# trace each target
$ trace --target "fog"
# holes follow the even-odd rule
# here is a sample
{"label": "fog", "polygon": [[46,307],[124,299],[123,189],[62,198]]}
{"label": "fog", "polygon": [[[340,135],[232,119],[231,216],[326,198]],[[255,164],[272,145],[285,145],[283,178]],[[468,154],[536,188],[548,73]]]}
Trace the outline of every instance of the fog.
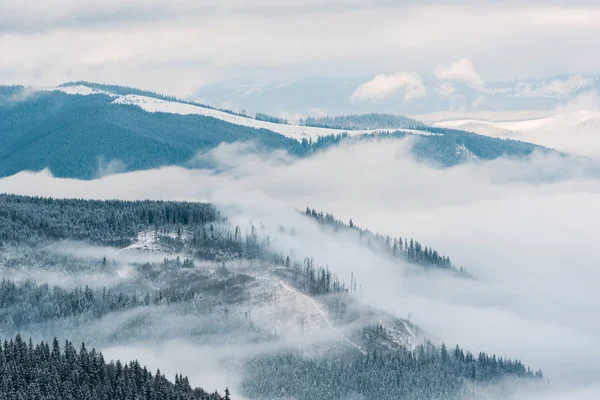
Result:
{"label": "fog", "polygon": [[[411,312],[413,321],[434,338],[470,349],[520,359],[534,369],[541,368],[554,385],[556,398],[597,398],[600,372],[600,322],[597,317],[600,304],[595,288],[600,281],[599,256],[595,250],[597,225],[600,221],[600,180],[594,160],[536,154],[525,160],[500,160],[470,163],[446,169],[414,161],[409,154],[411,141],[378,141],[347,144],[299,161],[284,154],[260,154],[247,145],[226,145],[200,157],[210,157],[221,165],[220,173],[171,167],[154,170],[111,175],[92,181],[53,178],[49,172],[23,173],[0,180],[0,192],[61,197],[194,200],[215,202],[236,223],[247,224],[248,220],[262,221],[273,233],[280,225],[296,227],[298,235],[277,237],[276,244],[287,250],[292,246],[300,254],[310,255],[348,282],[352,270],[364,288],[362,301],[404,318]],[[332,213],[337,217],[380,233],[413,238],[433,247],[476,275],[475,281],[442,276],[405,275],[404,270],[346,238],[331,238],[296,211],[309,207]],[[524,394],[523,399],[536,399],[540,395]],[[155,351],[148,353],[147,358],[159,357]]]}

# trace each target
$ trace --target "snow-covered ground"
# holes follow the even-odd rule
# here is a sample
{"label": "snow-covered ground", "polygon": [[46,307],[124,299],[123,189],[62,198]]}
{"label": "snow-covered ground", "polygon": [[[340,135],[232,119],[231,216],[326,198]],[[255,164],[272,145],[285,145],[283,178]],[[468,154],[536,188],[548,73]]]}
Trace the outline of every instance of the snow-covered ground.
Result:
{"label": "snow-covered ground", "polygon": [[144,231],[137,234],[137,240],[132,244],[118,251],[118,253],[129,251],[159,251],[158,238],[158,233],[152,229],[148,231]]}
{"label": "snow-covered ground", "polygon": [[[263,329],[268,332],[283,336],[300,337],[312,342],[338,341],[365,353],[359,344],[349,337],[350,333],[332,323],[325,305],[321,304],[318,299],[312,297],[300,291],[276,275],[272,269],[266,268],[258,268],[250,266],[241,266],[243,273],[253,276],[256,280],[249,286],[248,291],[249,298],[244,304],[236,308],[236,312],[251,320]],[[416,343],[416,338],[407,322],[385,317],[383,323],[389,336],[394,344],[414,347]],[[136,242],[118,251],[117,254],[129,252],[160,253],[161,250],[157,232],[152,230],[138,232]],[[168,233],[167,236],[175,236],[175,233]]]}
{"label": "snow-covered ground", "polygon": [[216,118],[234,124],[259,129],[266,129],[297,140],[308,139],[315,139],[321,136],[328,136],[343,133],[347,133],[351,136],[378,132],[391,132],[399,130],[414,134],[419,134],[432,135],[429,133],[416,130],[404,129],[353,130],[349,131],[289,124],[282,124],[265,121],[256,120],[252,118],[237,115],[196,105],[182,103],[164,100],[151,97],[135,95],[124,95],[116,98],[112,103],[136,105],[148,112],[160,112],[184,115],[201,115]]}
{"label": "snow-covered ground", "polygon": [[[583,110],[556,112],[550,115],[541,116],[545,112],[530,112],[500,113],[496,116],[492,113],[467,115],[460,113],[442,113],[422,117],[434,126],[471,131],[486,136],[515,139],[532,143],[579,155],[592,156],[600,155],[600,110],[581,109]],[[521,117],[523,119],[512,119]]]}
{"label": "snow-covered ground", "polygon": [[103,94],[108,95],[112,97],[118,97],[117,95],[101,90],[93,88],[83,85],[67,85],[69,86],[64,86],[45,88],[40,88],[37,90],[46,91],[60,91],[72,95],[84,95]]}
{"label": "snow-covered ground", "polygon": [[456,155],[460,157],[460,159],[461,159],[465,161],[475,161],[479,159],[476,155],[472,153],[469,149],[462,144],[456,146]]}
{"label": "snow-covered ground", "polygon": [[490,121],[498,122],[517,121],[522,121],[539,119],[551,116],[556,113],[551,110],[522,110],[518,111],[442,111],[409,116],[432,126],[436,123],[444,121],[465,120]]}
{"label": "snow-covered ground", "polygon": [[351,136],[379,132],[390,132],[401,131],[412,134],[425,135],[435,135],[431,133],[410,129],[387,129],[365,130],[345,130],[313,127],[291,124],[282,124],[258,120],[248,117],[233,114],[197,105],[132,94],[120,95],[96,89],[83,85],[69,85],[50,88],[43,88],[38,90],[53,91],[59,91],[73,95],[81,95],[104,94],[114,97],[113,103],[133,105],[137,106],[148,112],[158,112],[185,115],[201,115],[216,118],[234,124],[259,129],[266,129],[297,140],[308,139],[316,139],[323,136],[328,136],[346,133]]}

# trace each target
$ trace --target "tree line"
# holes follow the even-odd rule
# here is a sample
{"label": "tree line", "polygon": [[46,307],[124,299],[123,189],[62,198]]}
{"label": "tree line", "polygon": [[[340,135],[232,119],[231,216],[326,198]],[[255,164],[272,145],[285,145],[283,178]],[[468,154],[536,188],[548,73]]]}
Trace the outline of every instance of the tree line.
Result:
{"label": "tree line", "polygon": [[148,229],[172,225],[183,226],[195,226],[222,220],[220,214],[213,205],[205,203],[161,201],[142,201],[59,199],[0,194],[0,242],[15,242],[26,243],[36,239],[62,240],[60,239],[83,240],[91,243],[116,246],[127,246],[135,240],[138,232]]}
{"label": "tree line", "polygon": [[39,285],[32,281],[16,282],[4,279],[0,283],[0,326],[9,331],[16,330],[34,323],[69,317],[80,317],[88,320],[99,318],[108,313],[116,311],[121,311],[142,306],[168,304],[192,300],[194,294],[190,292],[174,292],[164,293],[159,290],[153,293],[147,292],[140,295],[128,295],[111,289],[93,290],[87,286],[74,288],[70,290],[57,286],[51,287],[47,284]]}
{"label": "tree line", "polygon": [[[309,356],[293,351],[289,351],[274,355],[258,356],[248,363],[245,370],[248,377],[243,384],[244,394],[255,398],[267,398],[273,393],[279,393],[281,397],[302,400],[332,398],[398,400],[412,400],[433,399],[456,400],[467,398],[477,393],[477,385],[495,383],[502,389],[501,382],[507,378],[518,378],[543,382],[543,371],[533,372],[519,361],[499,358],[481,352],[476,356],[457,347],[449,351],[444,345],[439,347],[428,342],[413,349],[402,346],[394,351],[379,352],[372,350],[349,359],[340,355],[326,358]],[[505,388],[508,394],[511,388]]]}
{"label": "tree line", "polygon": [[458,272],[464,275],[470,275],[463,267],[458,268],[453,264],[448,256],[443,255],[431,247],[425,246],[418,241],[412,238],[404,237],[393,238],[388,235],[383,235],[378,233],[374,233],[367,229],[361,228],[354,223],[351,218],[347,224],[328,213],[319,212],[314,209],[307,207],[303,214],[314,219],[324,225],[332,227],[334,231],[347,230],[355,231],[359,233],[359,241],[370,248],[387,253],[393,257],[426,267],[432,267],[451,270]]}
{"label": "tree line", "polygon": [[210,393],[201,388],[192,388],[187,377],[177,374],[174,383],[169,381],[159,370],[154,374],[136,360],[123,365],[120,361],[106,363],[102,354],[94,349],[88,351],[83,343],[78,352],[70,341],[66,341],[62,351],[56,338],[51,345],[43,341],[34,346],[31,338],[27,344],[19,334],[14,339],[6,340],[0,347],[0,400],[137,400],[230,400],[229,391],[226,389],[224,398],[218,392]]}

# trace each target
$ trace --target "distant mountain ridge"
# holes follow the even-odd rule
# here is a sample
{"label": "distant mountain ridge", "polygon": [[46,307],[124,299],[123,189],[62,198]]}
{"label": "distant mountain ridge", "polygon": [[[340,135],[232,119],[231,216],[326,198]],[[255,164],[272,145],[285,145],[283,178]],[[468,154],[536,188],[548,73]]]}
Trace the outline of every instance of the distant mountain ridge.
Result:
{"label": "distant mountain ridge", "polygon": [[[7,176],[26,170],[37,171],[48,167],[55,176],[88,179],[98,177],[103,171],[116,172],[155,168],[168,165],[190,166],[189,162],[197,153],[211,150],[220,144],[252,141],[262,151],[284,150],[294,156],[307,157],[318,151],[346,140],[395,139],[411,136],[419,137],[412,151],[418,159],[433,161],[443,166],[451,166],[465,161],[491,159],[503,156],[525,156],[542,147],[527,143],[486,137],[463,131],[429,126],[401,116],[381,115],[351,116],[313,120],[314,125],[341,126],[345,129],[279,123],[248,117],[243,115],[136,89],[110,85],[71,83],[54,88],[33,90],[20,86],[0,87],[0,139],[4,145],[0,149],[0,176]],[[392,127],[395,123],[403,125],[396,128]],[[370,126],[378,126],[372,129],[363,129]]]}
{"label": "distant mountain ridge", "polygon": [[600,90],[600,77],[596,75],[585,76],[565,74],[547,77],[516,79],[505,79],[489,80],[479,87],[459,81],[442,80],[426,75],[421,76],[422,84],[422,96],[405,98],[405,93],[402,89],[378,99],[357,99],[353,94],[359,87],[373,78],[373,76],[341,77],[331,77],[317,76],[288,81],[271,81],[267,78],[246,78],[220,82],[201,87],[190,97],[217,105],[226,104],[230,107],[269,113],[276,116],[287,115],[317,116],[321,115],[383,113],[400,114],[411,116],[443,111],[472,111],[485,110],[506,111],[529,110],[549,110],[581,95]]}

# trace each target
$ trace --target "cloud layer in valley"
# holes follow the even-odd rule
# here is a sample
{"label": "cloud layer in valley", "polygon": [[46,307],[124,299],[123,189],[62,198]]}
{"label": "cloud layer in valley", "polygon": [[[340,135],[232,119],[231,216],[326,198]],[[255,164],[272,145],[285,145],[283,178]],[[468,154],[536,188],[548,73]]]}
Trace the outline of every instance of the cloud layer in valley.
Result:
{"label": "cloud layer in valley", "polygon": [[[306,160],[295,160],[283,154],[261,155],[242,145],[223,146],[207,155],[224,166],[220,176],[205,171],[170,168],[113,175],[92,181],[82,181],[54,178],[47,173],[23,173],[0,180],[0,191],[61,197],[121,198],[128,199],[152,198],[215,201],[236,221],[260,220],[273,229],[281,225],[298,227],[298,235],[294,242],[282,242],[283,247],[295,246],[300,254],[310,254],[342,277],[349,277],[351,269],[364,288],[364,301],[400,316],[413,315],[413,320],[429,333],[451,344],[458,343],[469,348],[518,358],[535,368],[541,367],[556,384],[586,385],[597,383],[600,325],[594,316],[600,305],[594,285],[598,280],[595,228],[599,220],[600,182],[596,167],[586,161],[555,156],[534,155],[528,160],[500,160],[441,169],[415,162],[408,156],[410,143],[399,141],[377,141],[332,149]],[[451,257],[457,265],[466,267],[478,277],[477,281],[458,280],[442,276],[408,278],[395,266],[363,249],[328,238],[295,211],[308,206],[329,212],[375,231],[396,236],[411,236]]]}

